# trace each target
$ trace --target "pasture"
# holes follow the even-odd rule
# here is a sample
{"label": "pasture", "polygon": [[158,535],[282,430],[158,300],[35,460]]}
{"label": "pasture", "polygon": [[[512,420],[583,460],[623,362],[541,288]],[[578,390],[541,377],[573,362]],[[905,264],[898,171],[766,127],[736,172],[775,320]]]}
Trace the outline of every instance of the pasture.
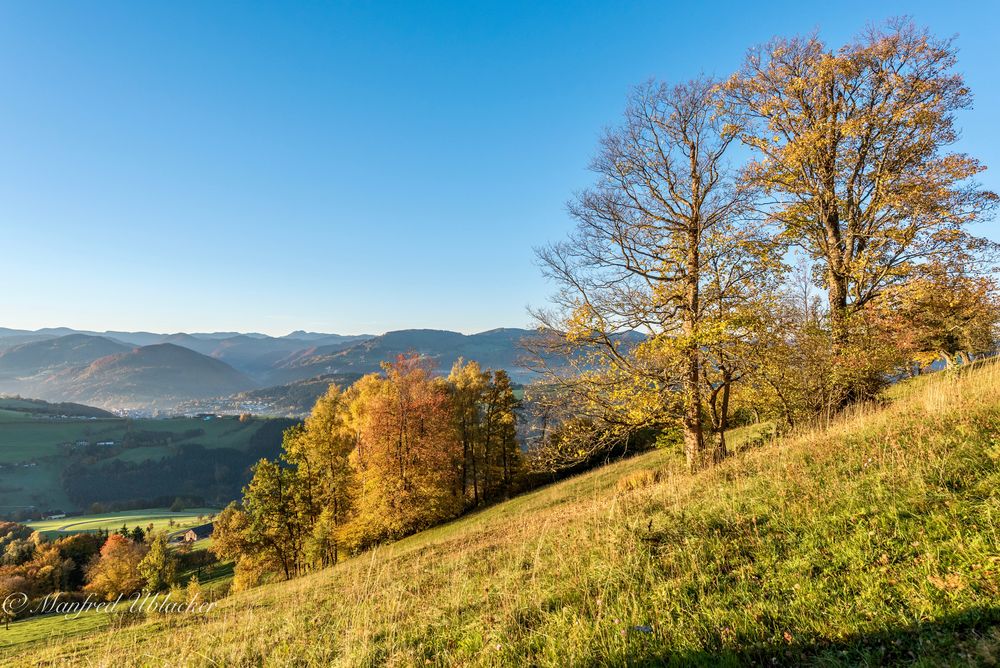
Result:
{"label": "pasture", "polygon": [[69,534],[102,530],[115,531],[124,525],[131,529],[137,525],[145,529],[152,524],[154,531],[165,530],[173,533],[208,522],[208,517],[218,513],[220,509],[210,508],[193,508],[175,512],[165,509],[146,509],[77,516],[58,519],[49,519],[27,523],[28,526],[49,538],[55,538]]}

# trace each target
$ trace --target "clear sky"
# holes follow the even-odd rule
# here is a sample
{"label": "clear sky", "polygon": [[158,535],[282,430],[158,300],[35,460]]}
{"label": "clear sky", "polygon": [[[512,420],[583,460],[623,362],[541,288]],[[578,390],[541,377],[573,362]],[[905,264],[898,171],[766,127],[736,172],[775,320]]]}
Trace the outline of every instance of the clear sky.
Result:
{"label": "clear sky", "polygon": [[1000,47],[1000,2],[722,2],[589,3],[174,2],[57,2],[2,0],[0,15],[0,326],[173,331],[243,330],[282,334],[296,328],[352,334],[422,326],[470,331],[529,324],[525,306],[542,304],[550,290],[534,263],[532,248],[562,237],[571,227],[564,203],[592,180],[586,167],[602,128],[618,120],[629,87],[651,77],[678,81],[703,73],[726,76],[738,65],[747,47],[775,36],[819,30],[830,43],[839,44],[870,22],[906,13],[941,36],[959,34],[960,67],[976,95],[976,110],[962,114],[963,147],[994,168],[981,181],[1000,191]]}

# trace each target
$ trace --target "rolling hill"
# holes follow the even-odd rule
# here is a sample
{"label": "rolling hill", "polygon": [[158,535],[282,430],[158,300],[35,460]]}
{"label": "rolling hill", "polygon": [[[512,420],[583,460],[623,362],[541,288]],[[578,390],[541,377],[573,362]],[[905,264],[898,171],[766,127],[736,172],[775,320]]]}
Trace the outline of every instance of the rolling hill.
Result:
{"label": "rolling hill", "polygon": [[112,419],[117,418],[116,414],[94,407],[70,402],[58,403],[52,403],[36,399],[26,399],[18,397],[0,397],[0,422],[6,421],[39,419],[72,418],[91,418]]}
{"label": "rolling hill", "polygon": [[256,382],[221,361],[174,344],[166,343],[146,346],[100,358],[86,366],[67,369],[51,376],[35,385],[35,395],[45,399],[55,398],[59,400],[78,401],[101,407],[168,409],[185,400],[232,394],[256,387]]}
{"label": "rolling hill", "polygon": [[130,346],[104,337],[81,334],[71,334],[60,337],[25,343],[0,352],[0,379],[10,379],[36,375],[64,368],[89,364],[99,358],[128,351]]}
{"label": "rolling hill", "polygon": [[457,359],[476,360],[484,368],[502,368],[507,370],[515,381],[525,380],[526,373],[519,364],[519,359],[523,354],[520,345],[521,340],[533,334],[531,329],[502,328],[471,335],[442,330],[420,329],[394,331],[345,347],[320,346],[301,351],[281,361],[269,377],[277,383],[289,382],[331,373],[352,373],[361,375],[379,371],[381,362],[394,360],[397,356],[415,352],[430,360],[437,372],[446,373]]}
{"label": "rolling hill", "polygon": [[227,414],[250,412],[255,414],[276,417],[291,417],[304,418],[309,414],[319,397],[326,393],[331,384],[335,384],[343,390],[360,378],[359,374],[343,373],[345,374],[328,374],[277,386],[272,386],[239,393],[221,401],[217,398],[208,402],[192,402],[181,407],[186,414],[206,412],[221,412]]}
{"label": "rolling hill", "polygon": [[[940,373],[893,387],[886,407],[861,407],[826,425],[806,428],[773,443],[745,447],[723,464],[693,475],[686,473],[679,453],[663,449],[618,462],[360,555],[309,576],[232,595],[203,615],[154,616],[135,625],[6,650],[7,665],[55,665],[68,661],[87,665],[128,666],[167,662],[188,665],[479,665],[486,666],[991,665],[1000,651],[1000,496],[1000,456],[995,435],[1000,419],[1000,366],[992,364],[958,374]],[[47,630],[42,618],[11,624],[11,633],[29,637],[32,623]]]}
{"label": "rolling hill", "polygon": [[[22,342],[0,351],[0,391],[56,401],[86,401],[107,408],[170,410],[179,403],[210,398],[219,400],[218,404],[259,403],[258,398],[234,395],[261,387],[272,388],[266,403],[279,405],[280,411],[298,412],[302,400],[322,386],[321,376],[355,377],[380,370],[381,363],[414,351],[429,360],[436,371],[445,374],[459,357],[477,361],[485,368],[505,368],[515,382],[528,382],[532,375],[520,366],[521,341],[534,333],[527,329],[497,329],[470,335],[442,330],[420,329],[394,331],[378,336],[350,336],[299,331],[278,338],[252,333],[157,334],[146,332],[79,332],[65,328],[50,328],[33,332],[0,328],[0,336]],[[24,342],[25,337],[41,339]]]}

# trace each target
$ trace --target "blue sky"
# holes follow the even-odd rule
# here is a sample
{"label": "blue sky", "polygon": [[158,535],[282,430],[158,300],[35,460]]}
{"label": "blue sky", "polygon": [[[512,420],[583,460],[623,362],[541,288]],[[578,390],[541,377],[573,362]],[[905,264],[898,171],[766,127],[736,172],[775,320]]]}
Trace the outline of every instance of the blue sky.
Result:
{"label": "blue sky", "polygon": [[830,43],[840,44],[870,21],[907,13],[939,35],[959,34],[960,66],[976,96],[976,109],[962,115],[963,147],[994,168],[981,181],[1000,191],[998,4],[993,2],[683,3],[454,3],[38,2],[0,2],[0,326],[175,331],[243,330],[282,334],[295,329],[356,333],[415,327],[447,328],[468,332],[530,323],[524,307],[542,304],[550,291],[535,266],[532,248],[562,237],[571,227],[564,202],[592,181],[586,167],[603,126],[617,122],[629,87],[651,77],[674,80],[733,71],[749,46],[775,36],[819,30]]}

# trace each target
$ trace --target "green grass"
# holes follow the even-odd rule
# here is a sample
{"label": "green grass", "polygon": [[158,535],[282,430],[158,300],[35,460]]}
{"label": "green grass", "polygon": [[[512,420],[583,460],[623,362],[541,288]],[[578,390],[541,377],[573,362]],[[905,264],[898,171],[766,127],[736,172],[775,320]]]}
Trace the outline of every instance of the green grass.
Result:
{"label": "green grass", "polygon": [[0,628],[0,648],[9,648],[16,645],[22,650],[31,643],[40,642],[51,642],[55,639],[76,636],[102,630],[116,622],[116,616],[103,612],[87,611],[77,615],[49,614],[11,623],[8,629]]}
{"label": "green grass", "polygon": [[[0,420],[0,463],[20,462],[58,455],[60,444],[85,440],[92,442],[108,440],[120,442],[126,433],[128,421],[111,419],[79,420],[42,419],[21,413],[19,419]],[[196,418],[145,419],[132,421],[133,428],[138,431],[168,432],[178,435],[173,444],[199,443],[207,448],[243,448],[264,422],[260,419],[243,422],[233,417],[206,421]],[[183,437],[184,432],[201,429],[204,433],[197,436]],[[148,448],[135,448],[140,452]]]}
{"label": "green grass", "polygon": [[50,459],[35,462],[33,466],[8,465],[0,471],[0,510],[11,510],[27,506],[33,506],[45,508],[72,508],[73,504],[69,500],[64,491],[61,482],[61,473],[64,462]]}
{"label": "green grass", "polygon": [[9,422],[19,422],[21,421],[37,419],[33,416],[23,412],[0,407],[0,423]]}
{"label": "green grass", "polygon": [[1000,366],[990,365],[964,374],[942,374],[894,389],[895,402],[884,408],[861,407],[829,426],[787,435],[776,443],[746,449],[716,468],[689,476],[675,452],[657,451],[599,469],[392,544],[292,582],[272,584],[228,597],[209,615],[161,617],[114,631],[36,643],[0,657],[6,665],[57,665],[68,662],[96,666],[421,665],[544,666],[645,665],[990,665],[1000,655]]}
{"label": "green grass", "polygon": [[124,420],[48,420],[25,416],[21,421],[9,421],[0,423],[0,463],[21,462],[56,455],[60,453],[60,444],[82,440],[94,442],[104,440],[120,440],[124,434],[126,424]]}
{"label": "green grass", "polygon": [[[84,440],[93,443],[110,440],[120,444],[130,423],[123,419],[50,419],[0,409],[0,511],[28,507],[74,509],[73,505],[64,494],[60,478],[62,470],[73,455],[74,450],[66,453],[61,445]],[[265,424],[263,418],[243,422],[234,416],[206,421],[196,418],[143,419],[130,421],[135,431],[166,432],[177,435],[170,444],[131,448],[100,461],[104,463],[115,459],[135,463],[172,456],[176,446],[197,443],[209,449],[220,448],[246,449],[252,436]],[[201,435],[184,436],[194,430],[201,430]],[[24,467],[23,463],[34,463],[34,467]],[[9,406],[15,400],[5,400]]]}
{"label": "green grass", "polygon": [[192,508],[177,512],[164,509],[148,509],[79,516],[26,523],[28,526],[50,538],[76,533],[103,530],[115,531],[124,524],[129,528],[140,526],[145,530],[149,524],[153,525],[154,531],[167,530],[171,533],[175,533],[183,529],[202,524],[207,521],[205,517],[216,514],[220,509],[208,508]]}

